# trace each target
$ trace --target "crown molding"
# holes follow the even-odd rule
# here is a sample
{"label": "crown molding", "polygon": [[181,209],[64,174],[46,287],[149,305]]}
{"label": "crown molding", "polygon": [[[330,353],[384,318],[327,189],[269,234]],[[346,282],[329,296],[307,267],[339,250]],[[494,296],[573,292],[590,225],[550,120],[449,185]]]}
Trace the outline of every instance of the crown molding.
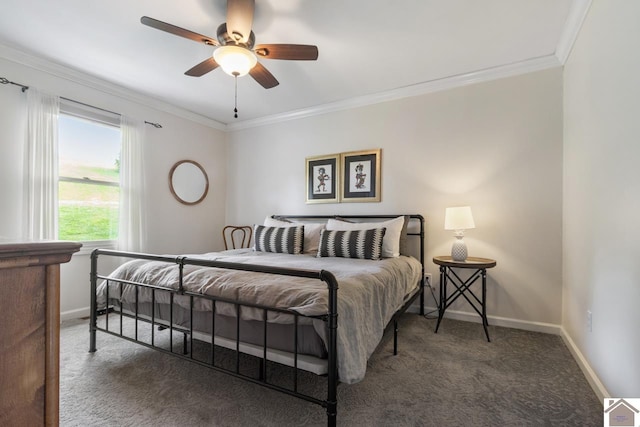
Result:
{"label": "crown molding", "polygon": [[[68,80],[86,87],[108,94],[161,111],[219,130],[226,131],[228,127],[222,123],[157,99],[137,93],[120,86],[48,60],[37,57],[5,45],[0,44],[0,57],[5,59],[46,73],[62,79]],[[18,82],[24,84],[28,86],[28,82]]]}
{"label": "crown molding", "polygon": [[227,125],[227,130],[232,131],[268,125],[290,120],[293,120],[376,104],[455,88],[482,82],[485,82],[562,66],[555,55],[549,55],[505,65],[433,80],[420,83],[370,95],[363,96],[273,115],[251,120],[247,120]]}
{"label": "crown molding", "polygon": [[[549,55],[476,71],[424,82],[377,93],[263,117],[229,124],[225,124],[153,98],[135,93],[120,86],[52,62],[28,54],[4,45],[0,44],[0,57],[88,87],[109,94],[190,120],[218,130],[233,131],[263,126],[371,105],[455,88],[543,70],[563,66],[556,55]],[[590,4],[591,0],[576,0],[577,2]]]}
{"label": "crown molding", "polygon": [[555,54],[562,67],[566,63],[582,26],[592,3],[592,0],[574,0],[571,5],[570,11],[565,23],[564,28],[557,46]]}

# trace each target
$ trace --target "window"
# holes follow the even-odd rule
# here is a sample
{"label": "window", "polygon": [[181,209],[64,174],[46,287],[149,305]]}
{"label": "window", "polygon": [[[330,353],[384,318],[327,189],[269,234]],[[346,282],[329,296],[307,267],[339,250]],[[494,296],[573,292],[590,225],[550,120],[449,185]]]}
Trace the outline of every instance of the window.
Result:
{"label": "window", "polygon": [[84,106],[64,102],[61,106],[61,112],[58,123],[59,137],[59,171],[58,238],[62,240],[85,241],[107,241],[118,240],[119,199],[119,166],[121,142],[121,135],[118,118]]}

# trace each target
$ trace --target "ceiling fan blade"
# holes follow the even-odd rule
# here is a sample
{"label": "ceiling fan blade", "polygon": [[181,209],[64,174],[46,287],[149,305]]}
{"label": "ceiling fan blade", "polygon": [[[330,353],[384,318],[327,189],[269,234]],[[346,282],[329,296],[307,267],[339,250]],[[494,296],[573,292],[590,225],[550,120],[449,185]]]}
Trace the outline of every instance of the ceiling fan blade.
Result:
{"label": "ceiling fan blade", "polygon": [[311,45],[287,44],[263,44],[255,46],[254,50],[257,55],[269,59],[300,60],[316,60],[318,57],[318,50],[317,46]]}
{"label": "ceiling fan blade", "polygon": [[279,83],[275,77],[258,61],[255,66],[248,73],[261,85],[266,89],[272,88],[278,85]]}
{"label": "ceiling fan blade", "polygon": [[215,60],[211,57],[207,59],[196,65],[187,71],[186,70],[185,75],[195,77],[199,77],[217,68],[219,65]]}
{"label": "ceiling fan blade", "polygon": [[255,6],[255,0],[227,0],[227,14],[226,23],[228,33],[238,42],[246,43],[250,37]]}
{"label": "ceiling fan blade", "polygon": [[206,45],[217,46],[219,43],[213,38],[196,33],[174,25],[145,16],[141,17],[141,23],[150,27],[182,37],[206,44]]}

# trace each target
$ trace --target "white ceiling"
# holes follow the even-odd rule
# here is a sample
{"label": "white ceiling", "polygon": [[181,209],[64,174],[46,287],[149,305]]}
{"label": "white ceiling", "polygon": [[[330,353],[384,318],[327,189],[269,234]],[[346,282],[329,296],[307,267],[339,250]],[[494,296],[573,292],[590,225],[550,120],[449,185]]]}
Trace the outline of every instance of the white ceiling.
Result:
{"label": "white ceiling", "polygon": [[327,106],[385,96],[395,91],[407,95],[424,85],[543,61],[560,65],[559,50],[568,49],[580,20],[575,14],[584,13],[586,0],[256,0],[253,28],[257,43],[316,44],[319,50],[318,61],[298,61],[260,60],[281,83],[268,91],[248,76],[238,79],[238,119],[233,119],[234,81],[219,68],[199,78],[185,76],[183,72],[210,56],[214,48],[141,25],[140,18],[145,15],[215,38],[218,25],[225,21],[226,0],[119,0],[99,1],[77,0],[2,0],[0,19],[0,45],[72,71],[85,74],[230,126],[239,123],[298,114]]}

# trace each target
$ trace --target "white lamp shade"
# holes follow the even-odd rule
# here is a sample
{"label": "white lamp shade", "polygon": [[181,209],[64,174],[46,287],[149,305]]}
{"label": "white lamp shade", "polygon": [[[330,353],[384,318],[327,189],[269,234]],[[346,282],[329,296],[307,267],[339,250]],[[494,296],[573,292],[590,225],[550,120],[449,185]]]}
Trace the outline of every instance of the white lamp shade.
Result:
{"label": "white lamp shade", "polygon": [[256,65],[257,61],[256,55],[248,49],[238,46],[229,45],[218,47],[213,53],[213,57],[223,70],[226,73],[233,76],[244,76]]}
{"label": "white lamp shade", "polygon": [[475,225],[472,214],[470,206],[464,206],[462,207],[454,207],[446,208],[445,217],[445,230],[460,230],[471,229],[475,228]]}

